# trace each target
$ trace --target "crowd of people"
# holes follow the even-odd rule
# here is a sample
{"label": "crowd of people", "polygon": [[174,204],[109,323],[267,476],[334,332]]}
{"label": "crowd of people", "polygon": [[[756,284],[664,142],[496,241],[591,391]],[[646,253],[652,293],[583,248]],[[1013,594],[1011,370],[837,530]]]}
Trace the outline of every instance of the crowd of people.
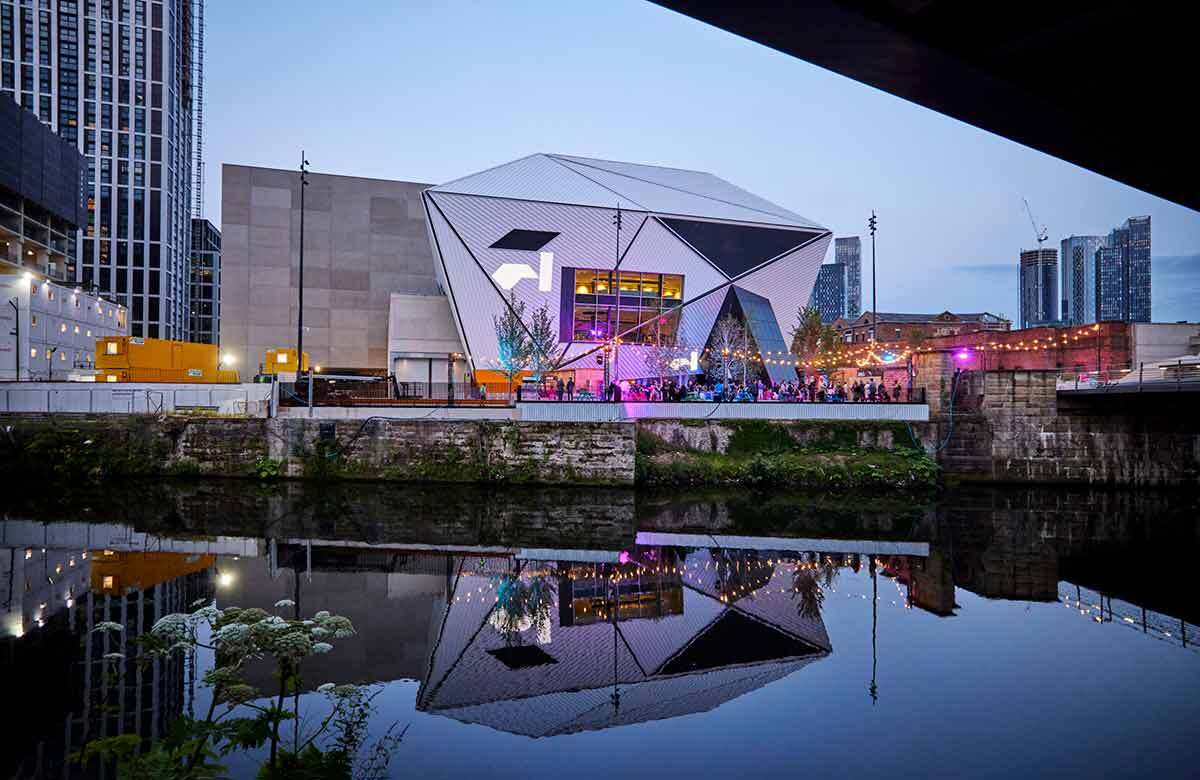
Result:
{"label": "crowd of people", "polygon": [[[897,403],[905,399],[907,393],[898,380],[894,380],[890,389],[881,378],[878,383],[874,377],[856,380],[849,384],[832,381],[823,375],[808,377],[807,382],[801,380],[777,382],[761,379],[744,383],[731,381],[694,379],[683,382],[672,379],[611,382],[604,391],[604,401],[625,401],[675,402],[682,401],[760,402],[765,401],[834,403]],[[542,385],[535,391],[537,399],[559,401],[598,400],[597,394],[588,389],[577,391],[573,376],[565,381],[561,378]],[[518,386],[516,394],[518,400],[534,400],[534,395]]]}

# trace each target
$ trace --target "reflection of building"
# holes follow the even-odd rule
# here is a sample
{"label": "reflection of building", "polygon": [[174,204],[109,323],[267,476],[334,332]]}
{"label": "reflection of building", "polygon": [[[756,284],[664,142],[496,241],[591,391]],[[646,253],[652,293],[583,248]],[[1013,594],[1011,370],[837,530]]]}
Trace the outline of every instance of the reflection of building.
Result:
{"label": "reflection of building", "polygon": [[[210,596],[212,556],[166,552],[144,553],[50,545],[55,538],[69,542],[70,529],[51,528],[41,536],[46,545],[0,549],[0,560],[9,562],[5,601],[7,638],[4,690],[22,704],[19,726],[9,728],[9,737],[20,750],[8,751],[0,768],[17,777],[66,776],[64,757],[98,735],[137,734],[145,738],[163,737],[170,723],[184,711],[191,681],[187,677],[187,660],[178,654],[141,663],[132,660],[138,652],[134,639],[167,613],[186,611],[196,599]],[[116,622],[124,628],[122,632],[94,631],[100,622]],[[33,525],[14,521],[14,536],[19,537]]]}
{"label": "reflection of building", "polygon": [[[563,369],[575,372],[577,388],[602,383],[604,343],[619,336],[623,343],[613,367],[618,378],[659,377],[662,359],[688,359],[705,346],[730,288],[735,285],[768,301],[776,332],[807,301],[831,236],[827,229],[708,173],[561,155],[536,154],[426,190],[424,195],[440,284],[448,296],[466,358],[478,381],[491,381],[504,360],[493,317],[523,308],[527,328],[535,311],[544,309],[551,322],[555,352],[561,352]],[[621,207],[619,240],[615,223]]]}
{"label": "reflection of building", "polygon": [[[783,677],[832,652],[821,617],[804,617],[793,592],[794,566],[746,552],[708,553],[648,548],[626,564],[562,564],[526,561],[523,569],[499,578],[461,568],[437,629],[427,672],[418,694],[418,709],[527,736],[547,736],[666,718],[708,710]],[[513,591],[528,596],[514,604]]]}

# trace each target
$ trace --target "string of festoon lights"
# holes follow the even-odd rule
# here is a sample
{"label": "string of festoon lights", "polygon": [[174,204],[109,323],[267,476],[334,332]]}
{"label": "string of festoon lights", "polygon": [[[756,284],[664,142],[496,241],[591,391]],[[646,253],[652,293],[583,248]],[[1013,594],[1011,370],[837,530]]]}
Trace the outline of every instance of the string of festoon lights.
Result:
{"label": "string of festoon lights", "polygon": [[[833,568],[854,568],[849,561],[837,562],[830,555],[810,554],[805,560],[785,558],[752,558],[723,561],[705,555],[703,560],[685,560],[681,562],[578,564],[568,566],[565,572],[554,567],[523,570],[519,575],[501,575],[476,572],[469,576],[488,579],[479,584],[469,583],[456,589],[453,603],[490,605],[501,601],[496,589],[496,579],[519,579],[527,581],[539,577],[567,576],[575,582],[605,582],[619,590],[622,584],[656,578],[679,576],[681,584],[690,584],[703,592],[714,587],[719,590],[717,597],[722,603],[732,603],[747,597],[759,597],[774,594],[793,596],[801,590],[789,578],[800,572],[818,572]],[[606,620],[612,617],[608,595],[598,595],[580,605],[581,612],[597,620]],[[760,586],[745,582],[726,589],[714,582],[715,578],[766,573],[767,568],[771,573]],[[896,586],[897,597],[889,603],[906,610],[913,608],[899,578],[883,576]],[[882,572],[888,562],[875,556],[875,565]],[[865,595],[846,592],[848,598],[869,598]],[[636,605],[636,599],[631,597],[627,606]],[[828,587],[829,592],[837,593],[837,587]]]}
{"label": "string of festoon lights", "polygon": [[[764,351],[706,347],[699,351],[687,346],[669,347],[615,339],[603,344],[592,345],[583,353],[571,356],[572,361],[591,354],[599,354],[618,346],[639,346],[653,348],[662,356],[685,360],[694,352],[705,358],[719,354],[724,357],[765,365],[775,365],[817,369],[827,368],[885,366],[904,363],[916,354],[955,353],[964,349],[982,352],[1030,352],[1069,348],[1084,339],[1100,338],[1100,323],[1078,328],[1066,328],[1053,334],[1010,342],[994,340],[951,347],[907,346],[900,343],[871,342],[840,346],[834,350],[813,355],[804,355],[784,350]],[[509,361],[500,356],[458,355],[478,364],[504,370]]]}

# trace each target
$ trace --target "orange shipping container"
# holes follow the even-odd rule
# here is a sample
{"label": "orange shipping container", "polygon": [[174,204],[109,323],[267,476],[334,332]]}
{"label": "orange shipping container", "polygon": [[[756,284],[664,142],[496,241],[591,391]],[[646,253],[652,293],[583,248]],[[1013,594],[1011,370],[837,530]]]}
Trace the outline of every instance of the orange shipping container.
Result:
{"label": "orange shipping container", "polygon": [[107,337],[96,340],[97,381],[110,382],[230,383],[239,381],[237,371],[222,369],[219,364],[218,349],[215,345],[170,340],[135,337]]}

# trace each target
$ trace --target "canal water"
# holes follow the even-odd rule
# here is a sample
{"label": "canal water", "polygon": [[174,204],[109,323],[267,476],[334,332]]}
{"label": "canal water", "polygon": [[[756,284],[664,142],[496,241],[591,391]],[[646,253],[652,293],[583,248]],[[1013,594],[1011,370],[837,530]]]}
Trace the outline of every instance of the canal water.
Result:
{"label": "canal water", "polygon": [[[387,772],[394,777],[762,777],[807,770],[829,777],[898,772],[911,776],[1195,776],[1200,725],[1200,607],[1193,565],[1200,550],[1200,502],[1192,495],[1003,488],[959,490],[915,498],[752,492],[661,495],[598,489],[491,489],[354,485],[331,488],[201,482],[135,485],[59,496],[5,497],[0,531],[1,663],[7,713],[0,777],[115,776],[113,767],[65,760],[91,742],[121,733],[140,735],[145,751],[182,715],[204,716],[213,694],[201,681],[217,660],[201,647],[140,663],[135,638],[168,614],[206,606],[252,608],[300,620],[324,611],[350,618],[357,633],[302,661],[297,696],[302,728],[313,729],[331,710],[324,683],[359,686],[370,702],[367,742],[398,735]],[[251,749],[223,758],[231,777],[253,777],[266,754]],[[243,676],[261,692],[278,687],[265,665],[249,665]]]}

